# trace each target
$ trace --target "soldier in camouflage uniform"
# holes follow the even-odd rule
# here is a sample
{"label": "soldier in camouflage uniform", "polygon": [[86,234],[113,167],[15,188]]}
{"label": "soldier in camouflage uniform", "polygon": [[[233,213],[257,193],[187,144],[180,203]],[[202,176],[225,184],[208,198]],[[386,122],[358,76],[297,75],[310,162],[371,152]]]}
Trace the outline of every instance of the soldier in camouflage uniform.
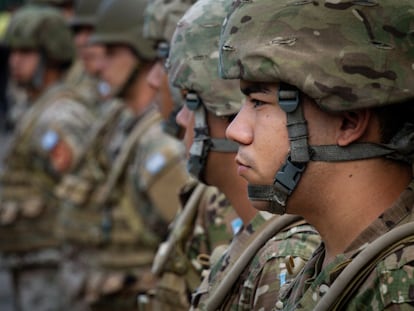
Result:
{"label": "soldier in camouflage uniform", "polygon": [[67,176],[57,191],[64,201],[60,210],[61,237],[70,245],[66,262],[72,264],[73,269],[86,269],[79,279],[73,279],[72,267],[68,267],[66,275],[78,286],[74,286],[74,296],[79,295],[88,301],[93,310],[133,310],[137,308],[136,295],[153,287],[154,278],[151,272],[151,265],[158,245],[166,236],[169,225],[179,208],[178,192],[188,179],[184,164],[184,151],[181,142],[162,131],[160,115],[153,101],[156,91],[147,84],[146,77],[155,60],[155,54],[152,41],[143,38],[142,33],[145,0],[112,0],[103,2],[98,11],[96,27],[90,39],[91,44],[105,44],[106,54],[99,70],[100,77],[108,83],[117,104],[103,117],[83,160],[73,174]]}
{"label": "soldier in camouflage uniform", "polygon": [[[155,289],[150,290],[147,294],[139,297],[142,309],[167,310],[188,310],[190,303],[190,295],[200,283],[202,270],[209,266],[208,257],[216,250],[221,249],[229,244],[240,222],[239,218],[225,196],[215,186],[208,186],[193,178],[181,191],[181,201],[183,208],[174,221],[168,238],[159,249],[153,267],[153,272],[160,277]],[[171,101],[175,107],[164,123],[164,130],[173,135],[183,134],[175,120],[175,116],[183,101],[180,89],[172,86],[167,77],[164,65],[168,53],[170,41],[177,22],[194,1],[178,0],[167,3],[163,0],[158,0],[149,3],[145,13],[144,35],[156,41],[158,60],[149,73],[148,82],[155,88],[159,89],[161,105],[171,108]]]}
{"label": "soldier in camouflage uniform", "polygon": [[[194,141],[190,151],[192,169],[197,169],[198,161],[207,160],[207,169],[204,176],[209,183],[216,185],[226,194],[245,225],[243,230],[238,233],[226,251],[216,264],[212,266],[211,271],[193,296],[192,309],[248,310],[270,309],[274,304],[286,270],[284,266],[286,256],[290,256],[298,263],[306,261],[319,243],[319,237],[313,228],[297,217],[283,226],[274,226],[280,229],[268,232],[273,225],[278,224],[280,220],[268,213],[263,212],[254,217],[255,213],[248,199],[246,182],[238,175],[234,158],[238,145],[228,154],[221,153],[224,142],[232,146],[230,141],[224,141],[216,138],[224,138],[226,128],[241,106],[243,97],[236,81],[222,81],[218,75],[218,43],[222,23],[231,6],[231,1],[223,0],[199,0],[184,16],[179,22],[173,38],[169,62],[169,75],[175,86],[187,92],[187,102],[177,116],[177,121],[186,128],[186,141]],[[252,255],[237,274],[234,269],[238,259],[251,244],[257,244],[257,255]],[[197,150],[202,150],[212,145],[208,158],[197,157]],[[205,117],[209,127],[202,128]],[[232,283],[226,281],[234,276]],[[268,238],[257,241],[262,236]],[[205,137],[210,133],[213,138]],[[193,140],[193,127],[195,135]]]}
{"label": "soldier in camouflage uniform", "polygon": [[165,62],[169,54],[170,42],[178,21],[189,7],[196,1],[194,0],[176,0],[172,1],[158,0],[153,1],[149,1],[145,11],[144,36],[156,42],[157,61],[151,70],[147,79],[152,87],[159,89],[157,99],[159,102],[161,113],[165,120],[163,124],[165,131],[175,136],[181,135],[182,131],[176,122],[175,117],[182,104],[182,97],[180,91],[169,83],[165,67]]}
{"label": "soldier in camouflage uniform", "polygon": [[65,17],[73,32],[73,37],[76,49],[76,59],[67,73],[65,79],[65,83],[73,85],[84,98],[84,102],[89,104],[91,108],[100,112],[100,102],[104,96],[100,93],[99,82],[97,78],[97,64],[104,54],[104,48],[100,45],[92,45],[88,44],[88,39],[96,23],[96,14],[102,0],[80,0],[76,1],[70,0],[31,0],[28,2],[34,5],[55,7],[60,10]]}
{"label": "soldier in camouflage uniform", "polygon": [[412,273],[414,250],[413,238],[414,204],[412,164],[414,155],[413,106],[414,93],[413,80],[414,45],[411,36],[414,23],[414,5],[412,1],[280,1],[264,0],[252,2],[239,2],[225,24],[221,41],[220,60],[221,73],[224,78],[240,79],[241,87],[247,97],[245,104],[226,133],[241,144],[237,158],[240,172],[249,182],[250,196],[260,202],[260,206],[278,213],[290,212],[302,215],[320,232],[323,242],[292,284],[282,289],[280,300],[275,305],[275,310],[412,310],[414,301],[412,291],[414,280]]}
{"label": "soldier in camouflage uniform", "polygon": [[96,24],[96,17],[97,11],[102,0],[80,0],[76,2],[73,16],[69,19],[69,24],[73,32],[77,56],[76,60],[67,74],[65,82],[74,85],[85,98],[85,101],[89,103],[96,110],[100,110],[100,103],[105,96],[100,93],[98,74],[99,63],[103,57],[105,52],[103,45],[92,45],[88,43],[89,38]]}
{"label": "soldier in camouflage uniform", "polygon": [[57,270],[60,260],[59,244],[54,233],[57,203],[53,195],[53,187],[60,177],[60,172],[49,157],[52,150],[47,148],[50,141],[45,134],[49,131],[56,131],[58,142],[67,143],[66,152],[70,153],[66,165],[71,166],[75,161],[78,146],[69,143],[70,131],[86,132],[95,117],[86,109],[75,90],[61,83],[62,78],[74,59],[74,47],[69,29],[60,13],[54,9],[27,6],[20,9],[13,15],[6,34],[5,41],[11,51],[9,62],[11,78],[28,91],[31,106],[24,114],[13,134],[11,145],[3,162],[4,170],[1,176],[0,219],[0,250],[3,256],[2,263],[12,271],[16,298],[16,307],[20,310],[65,310],[60,303],[61,290],[58,283]]}

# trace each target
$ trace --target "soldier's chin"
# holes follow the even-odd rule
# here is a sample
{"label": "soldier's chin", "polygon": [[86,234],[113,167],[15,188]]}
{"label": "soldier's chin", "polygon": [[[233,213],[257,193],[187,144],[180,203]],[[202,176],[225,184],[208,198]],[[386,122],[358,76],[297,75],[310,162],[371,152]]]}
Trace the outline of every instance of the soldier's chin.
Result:
{"label": "soldier's chin", "polygon": [[30,81],[27,81],[23,79],[22,79],[17,78],[13,79],[14,83],[19,87],[23,88],[27,88],[26,89],[30,87],[31,85]]}
{"label": "soldier's chin", "polygon": [[270,207],[270,202],[266,201],[252,200],[250,201],[252,205],[255,209],[256,209],[260,211],[269,211]]}

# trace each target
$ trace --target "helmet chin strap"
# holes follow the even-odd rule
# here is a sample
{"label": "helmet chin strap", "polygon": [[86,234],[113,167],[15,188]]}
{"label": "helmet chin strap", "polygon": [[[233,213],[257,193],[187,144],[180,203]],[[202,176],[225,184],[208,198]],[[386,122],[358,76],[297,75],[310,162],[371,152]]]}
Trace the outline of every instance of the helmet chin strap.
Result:
{"label": "helmet chin strap", "polygon": [[309,146],[307,141],[308,135],[307,127],[299,97],[299,90],[289,85],[281,83],[279,87],[278,96],[280,107],[287,113],[287,123],[288,135],[290,143],[290,151],[285,162],[276,174],[272,185],[248,185],[248,195],[250,200],[257,201],[268,201],[269,205],[267,211],[277,214],[286,214],[287,200],[297,186],[308,162],[313,161],[336,162],[357,160],[380,157],[398,158],[394,155],[399,152],[392,146],[388,145],[369,143],[355,143],[345,147],[334,145]]}
{"label": "helmet chin strap", "polygon": [[114,90],[114,96],[120,98],[125,98],[125,95],[126,97],[128,91],[135,81],[139,73],[139,71],[140,67],[139,62],[132,70],[125,82],[121,87],[116,90]]}
{"label": "helmet chin strap", "polygon": [[310,156],[307,139],[308,135],[306,123],[301,106],[299,104],[299,92],[297,89],[285,84],[280,84],[278,94],[278,101],[280,106],[287,114],[287,126],[290,143],[290,151],[282,167],[276,174],[272,185],[248,185],[248,195],[250,200],[269,201],[268,211],[277,214],[284,214],[286,211],[286,204],[287,200],[298,184],[302,174],[306,167],[306,163],[310,160]]}
{"label": "helmet chin strap", "polygon": [[208,154],[210,151],[221,152],[237,152],[238,148],[238,144],[236,142],[225,139],[211,138],[209,132],[206,115],[207,111],[201,100],[195,92],[189,92],[186,97],[186,104],[188,108],[193,111],[195,115],[194,138],[189,153],[190,155],[187,164],[187,168],[190,173],[199,180],[203,182],[205,181],[205,171]]}
{"label": "helmet chin strap", "polygon": [[43,86],[45,82],[46,61],[46,58],[43,52],[40,52],[40,57],[33,76],[30,82],[29,82],[31,87],[35,90],[40,90]]}
{"label": "helmet chin strap", "polygon": [[118,88],[119,89],[113,89],[112,92],[114,97],[122,98],[126,98],[127,93],[135,81],[139,74],[142,65],[141,61],[136,53],[133,50],[133,52],[136,57],[136,61],[137,61],[135,65],[132,69],[123,85]]}

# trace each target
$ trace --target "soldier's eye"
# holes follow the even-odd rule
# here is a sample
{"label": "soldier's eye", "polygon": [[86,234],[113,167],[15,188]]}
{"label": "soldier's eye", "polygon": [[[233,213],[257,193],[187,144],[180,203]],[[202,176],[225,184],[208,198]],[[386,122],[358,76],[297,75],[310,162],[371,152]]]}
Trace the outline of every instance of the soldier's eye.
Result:
{"label": "soldier's eye", "polygon": [[250,101],[253,105],[254,108],[257,108],[265,104],[266,103],[257,99],[251,99]]}

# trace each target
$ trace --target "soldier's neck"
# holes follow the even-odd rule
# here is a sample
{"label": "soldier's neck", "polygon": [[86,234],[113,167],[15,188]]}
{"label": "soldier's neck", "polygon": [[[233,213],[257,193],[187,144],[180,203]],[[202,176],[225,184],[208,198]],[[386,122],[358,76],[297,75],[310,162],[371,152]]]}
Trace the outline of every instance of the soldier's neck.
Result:
{"label": "soldier's neck", "polygon": [[143,66],[133,83],[126,93],[125,101],[128,108],[132,111],[138,116],[142,115],[148,108],[153,102],[157,90],[151,87],[146,80],[150,66]]}

